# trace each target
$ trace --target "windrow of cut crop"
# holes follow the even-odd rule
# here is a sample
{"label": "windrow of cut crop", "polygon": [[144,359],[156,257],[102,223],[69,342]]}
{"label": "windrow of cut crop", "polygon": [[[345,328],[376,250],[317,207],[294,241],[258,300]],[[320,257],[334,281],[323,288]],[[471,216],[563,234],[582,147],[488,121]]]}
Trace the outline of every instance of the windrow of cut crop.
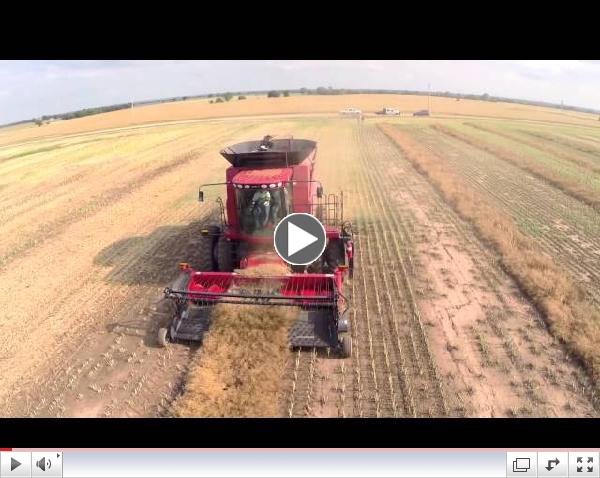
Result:
{"label": "windrow of cut crop", "polygon": [[[296,308],[271,306],[222,304],[214,306],[211,328],[205,337],[199,353],[193,362],[183,394],[174,404],[174,415],[180,417],[273,417],[281,415],[280,398],[283,371],[290,356],[288,344],[288,331],[298,312]],[[268,266],[268,270],[248,269],[249,274],[270,275],[286,273],[286,268],[282,266],[275,271],[274,266]]]}
{"label": "windrow of cut crop", "polygon": [[440,192],[448,203],[465,219],[472,223],[479,236],[499,253],[503,267],[516,281],[522,290],[543,315],[552,333],[564,342],[568,350],[580,359],[598,386],[600,377],[600,313],[588,300],[585,293],[563,269],[531,239],[522,234],[512,218],[496,208],[486,197],[475,190],[446,163],[443,158],[421,146],[404,131],[389,125],[380,125],[381,130],[395,142],[403,154]]}
{"label": "windrow of cut crop", "polygon": [[534,159],[525,155],[521,155],[500,146],[485,143],[452,128],[439,124],[435,124],[431,126],[437,131],[457,139],[496,156],[501,159],[511,163],[528,172],[539,179],[543,180],[567,194],[587,204],[596,210],[600,210],[600,191],[589,188],[574,180],[549,169]]}

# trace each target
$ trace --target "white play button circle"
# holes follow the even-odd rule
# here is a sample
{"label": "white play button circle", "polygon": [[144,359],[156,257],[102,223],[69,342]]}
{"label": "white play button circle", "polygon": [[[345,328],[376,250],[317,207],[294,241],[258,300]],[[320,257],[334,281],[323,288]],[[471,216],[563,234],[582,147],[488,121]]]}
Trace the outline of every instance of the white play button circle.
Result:
{"label": "white play button circle", "polygon": [[326,243],[326,233],[322,224],[312,215],[305,213],[294,213],[287,216],[279,222],[275,229],[274,238],[274,244],[276,251],[281,258],[290,264],[297,265],[306,265],[310,264],[319,258],[325,249]]}

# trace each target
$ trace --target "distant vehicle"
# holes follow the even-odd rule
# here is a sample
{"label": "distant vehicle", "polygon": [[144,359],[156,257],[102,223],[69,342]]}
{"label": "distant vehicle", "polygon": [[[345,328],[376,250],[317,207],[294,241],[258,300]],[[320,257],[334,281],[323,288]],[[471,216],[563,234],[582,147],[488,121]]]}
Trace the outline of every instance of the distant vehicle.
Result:
{"label": "distant vehicle", "polygon": [[342,109],[340,112],[341,115],[361,115],[362,113],[362,111],[358,109],[354,108],[344,108],[346,109]]}
{"label": "distant vehicle", "polygon": [[385,115],[394,115],[399,116],[400,114],[400,110],[395,108],[391,108],[385,107],[380,111],[376,113],[378,114]]}
{"label": "distant vehicle", "polygon": [[421,111],[414,112],[413,115],[414,116],[428,116],[430,115],[429,110],[419,110]]}

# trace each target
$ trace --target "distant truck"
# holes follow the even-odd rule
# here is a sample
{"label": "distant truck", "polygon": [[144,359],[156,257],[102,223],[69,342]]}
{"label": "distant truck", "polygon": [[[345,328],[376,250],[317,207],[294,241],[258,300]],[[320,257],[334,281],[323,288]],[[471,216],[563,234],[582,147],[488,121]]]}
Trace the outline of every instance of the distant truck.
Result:
{"label": "distant truck", "polygon": [[359,116],[357,115],[362,115],[362,111],[358,109],[354,108],[346,108],[341,110],[340,109],[340,114],[343,115],[354,115]]}
{"label": "distant truck", "polygon": [[377,112],[377,114],[384,115],[400,116],[400,110],[395,108],[384,107],[382,110]]}
{"label": "distant truck", "polygon": [[414,112],[413,115],[414,116],[428,116],[430,115],[429,110],[419,110],[421,111]]}

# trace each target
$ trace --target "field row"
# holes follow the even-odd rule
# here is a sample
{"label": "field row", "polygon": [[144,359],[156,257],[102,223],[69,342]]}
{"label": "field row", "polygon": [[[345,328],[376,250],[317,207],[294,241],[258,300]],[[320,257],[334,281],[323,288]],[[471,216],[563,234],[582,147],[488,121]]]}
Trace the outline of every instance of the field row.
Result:
{"label": "field row", "polygon": [[[150,147],[140,138],[131,141],[128,154],[99,160],[89,141],[70,160],[83,164],[76,179],[61,186],[62,179],[72,173],[67,155],[55,155],[57,150],[47,151],[32,164],[36,177],[22,195],[32,208],[21,207],[16,189],[8,187],[0,191],[0,201],[8,222],[18,230],[17,222],[30,223],[31,227],[23,242],[12,233],[3,236],[1,253],[6,260],[0,272],[0,358],[6,371],[0,378],[0,401],[7,416],[152,416],[168,412],[170,400],[177,394],[189,362],[190,347],[182,345],[163,350],[154,347],[156,332],[152,307],[178,272],[178,262],[187,260],[193,263],[201,224],[213,212],[212,200],[200,206],[196,199],[198,184],[220,180],[226,163],[217,153],[225,144],[264,135],[263,124],[239,123],[226,127],[207,125],[186,131],[172,138],[153,139],[149,134]],[[99,158],[108,154],[113,148],[105,145],[98,153]],[[265,125],[268,132],[287,125],[283,123]],[[15,168],[13,180],[27,173],[27,168],[20,172]],[[115,137],[116,145],[129,140]],[[54,202],[53,206],[46,212],[45,204]],[[46,162],[53,167],[39,168]]]}
{"label": "field row", "polygon": [[598,212],[546,183],[528,175],[514,165],[506,162],[471,144],[467,144],[455,138],[442,135],[439,131],[424,129],[419,131],[409,130],[410,134],[424,146],[436,154],[443,155],[447,163],[473,187],[489,196],[501,209],[510,213],[516,220],[521,232],[533,238],[558,261],[570,270],[592,296],[597,297],[600,293],[600,224]]}
{"label": "field row", "polygon": [[[328,192],[344,191],[346,216],[355,225],[356,270],[345,291],[351,303],[353,355],[344,360],[311,350],[288,354],[279,412],[284,416],[399,417],[454,416],[594,416],[588,379],[546,330],[542,319],[500,266],[498,258],[415,167],[407,154],[374,124],[323,118],[301,118],[264,122],[232,121],[220,124],[156,128],[140,133],[112,133],[2,148],[0,170],[8,178],[0,192],[0,214],[8,232],[0,238],[0,351],[5,374],[0,377],[0,402],[7,415],[50,416],[154,416],[171,414],[173,401],[185,385],[189,363],[197,359],[196,348],[181,344],[164,349],[154,347],[156,328],[154,308],[163,288],[176,276],[179,261],[194,262],[199,246],[198,229],[216,213],[212,199],[223,192],[208,191],[206,202],[199,206],[195,198],[198,184],[221,179],[227,163],[217,155],[220,148],[233,142],[278,133],[318,140],[317,174]],[[556,252],[570,245],[572,257],[563,252],[566,264],[592,282],[600,275],[596,262],[589,260],[597,242],[597,226],[588,207],[507,165],[474,147],[434,131],[424,124],[398,130],[421,144],[424,151],[438,152],[473,186],[517,214],[521,224]],[[555,227],[554,236],[542,226]]]}
{"label": "field row", "polygon": [[[550,336],[537,312],[522,296],[514,283],[499,267],[497,257],[476,238],[471,226],[460,219],[427,182],[403,157],[395,145],[374,126],[347,125],[343,135],[336,129],[338,161],[344,166],[337,169],[337,181],[349,180],[345,189],[352,199],[348,209],[356,228],[356,271],[350,286],[354,350],[351,359],[339,360],[313,352],[297,353],[290,362],[282,412],[286,416],[384,417],[389,416],[567,416],[595,415],[587,397],[590,392],[589,380],[568,357],[560,344]],[[325,167],[323,181],[327,186],[329,170]]]}
{"label": "field row", "polygon": [[[476,187],[471,185],[460,172],[455,171],[449,158],[452,152],[446,148],[434,153],[414,131],[387,127],[386,131],[418,169],[441,191],[444,197],[461,215],[475,225],[480,236],[500,254],[497,262],[503,265],[518,281],[518,285],[547,317],[556,336],[565,339],[580,357],[584,357],[588,365],[596,360],[593,347],[597,336],[597,329],[593,318],[595,313],[589,309],[589,304],[560,268],[556,266],[548,256],[540,254],[534,241],[523,236],[517,231],[513,221],[485,195],[480,194]],[[513,324],[518,328],[508,335],[507,350],[514,350],[510,342],[518,342],[517,336],[522,335],[522,345],[528,345],[534,356],[523,363],[532,370],[539,370],[546,374],[548,363],[540,367],[547,359],[533,344],[544,342],[543,334],[536,340],[531,340],[530,334],[522,330],[523,321]],[[482,351],[488,349],[485,345],[479,344]],[[487,337],[482,334],[478,341]],[[483,303],[494,303],[488,299]]]}

